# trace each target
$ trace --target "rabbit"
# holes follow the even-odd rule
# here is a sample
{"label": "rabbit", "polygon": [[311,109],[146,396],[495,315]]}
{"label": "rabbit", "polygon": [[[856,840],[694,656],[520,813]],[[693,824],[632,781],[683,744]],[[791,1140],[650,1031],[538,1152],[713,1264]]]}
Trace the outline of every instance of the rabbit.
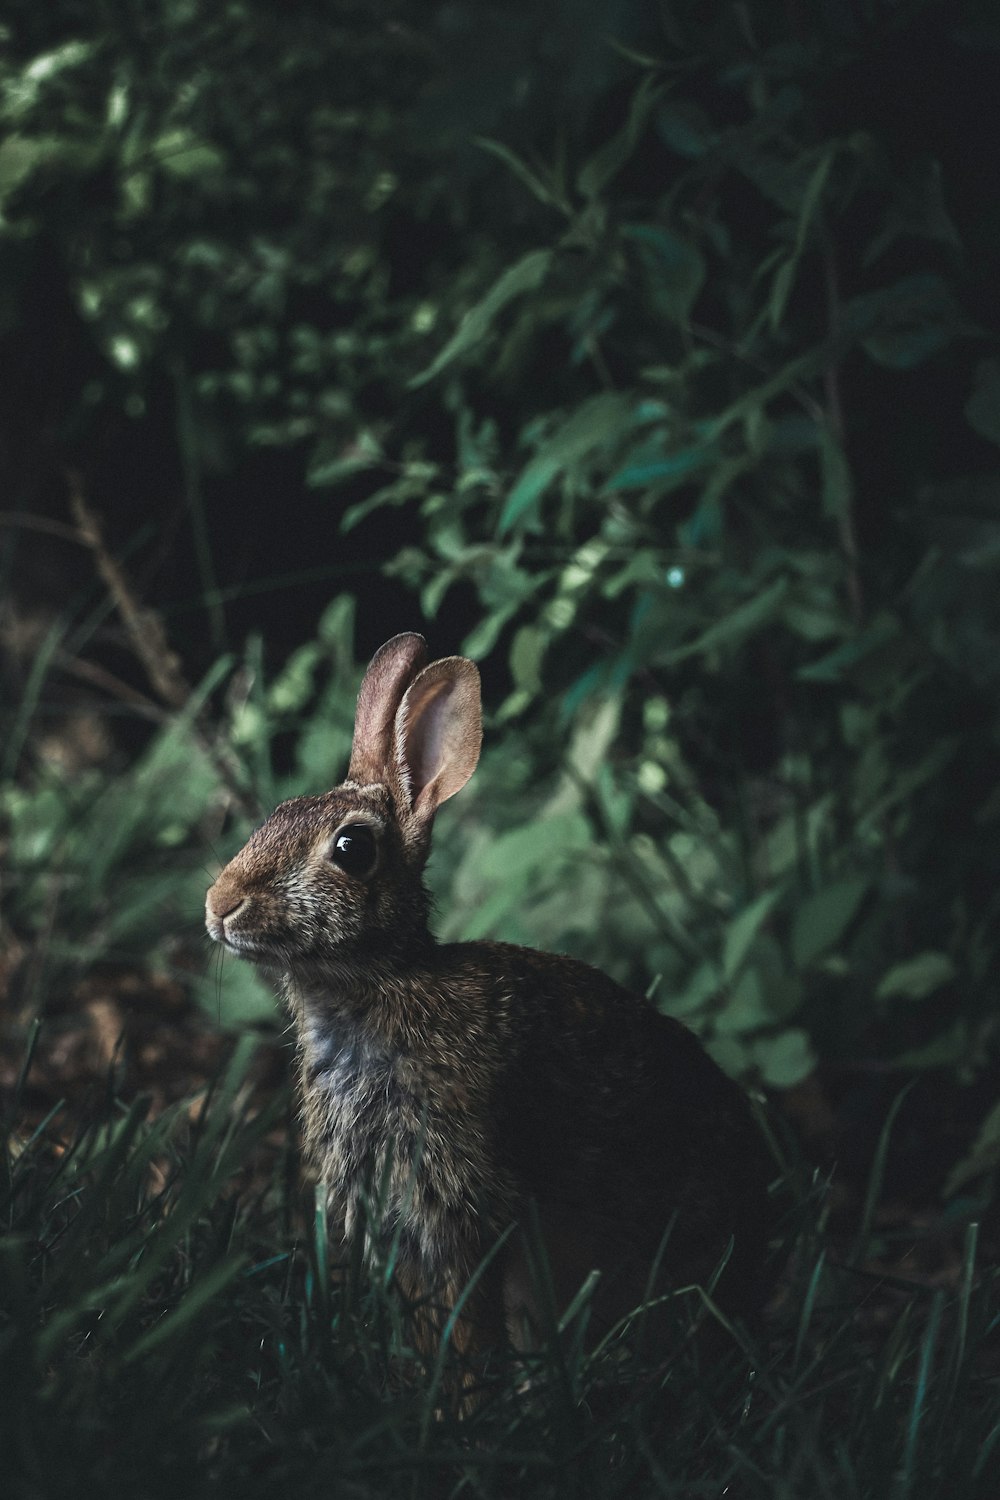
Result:
{"label": "rabbit", "polygon": [[[296,1035],[304,1143],[348,1235],[375,1233],[365,1214],[366,1194],[381,1192],[381,1234],[396,1245],[397,1280],[414,1303],[429,1309],[422,1337],[429,1352],[449,1316],[454,1344],[470,1358],[486,1358],[501,1345],[527,1348],[569,1302],[591,1270],[599,1271],[590,1311],[597,1333],[611,1329],[647,1297],[695,1282],[706,1285],[724,1262],[713,1294],[727,1310],[752,1315],[762,1300],[769,1229],[769,1156],[743,1090],[714,1064],[690,1030],[590,966],[569,958],[493,941],[439,944],[429,931],[429,899],[422,881],[435,812],[473,775],[482,740],[479,673],[471,660],[453,656],[429,663],[424,638],[408,632],[390,639],[374,656],[361,683],[348,777],[334,790],[281,803],[223,870],[206,896],[206,926],[211,937],[280,982]],[[548,1276],[536,1274],[539,1235],[549,1264]]]}

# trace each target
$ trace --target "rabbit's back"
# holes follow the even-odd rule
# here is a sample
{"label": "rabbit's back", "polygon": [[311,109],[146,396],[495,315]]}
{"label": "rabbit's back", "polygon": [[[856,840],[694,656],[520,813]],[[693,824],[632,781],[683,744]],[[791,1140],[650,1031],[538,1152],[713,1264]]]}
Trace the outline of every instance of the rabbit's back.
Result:
{"label": "rabbit's back", "polygon": [[661,1251],[665,1274],[672,1280],[706,1280],[728,1252],[731,1258],[722,1284],[728,1303],[748,1309],[759,1300],[770,1213],[767,1192],[771,1164],[746,1096],[718,1067],[689,1030],[599,971],[568,958],[500,944],[469,944],[467,961],[494,993],[493,1007],[510,1004],[509,1064],[495,1103],[498,1157],[511,1165],[522,1201],[532,1198],[555,1225],[573,1225],[588,1243],[587,1255],[604,1242],[604,1259],[629,1259],[646,1268]]}

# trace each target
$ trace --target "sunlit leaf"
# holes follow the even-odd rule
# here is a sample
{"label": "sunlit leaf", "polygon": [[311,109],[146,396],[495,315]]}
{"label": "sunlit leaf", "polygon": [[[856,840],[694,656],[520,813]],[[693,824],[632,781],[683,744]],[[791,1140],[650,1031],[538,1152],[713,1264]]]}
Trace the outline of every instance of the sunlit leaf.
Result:
{"label": "sunlit leaf", "polygon": [[539,692],[541,685],[541,665],[549,638],[546,633],[536,627],[524,626],[516,632],[511,643],[509,657],[511,673],[517,687],[531,693]]}
{"label": "sunlit leaf", "polygon": [[166,173],[182,179],[193,178],[220,172],[225,166],[225,155],[216,145],[199,139],[184,129],[176,129],[165,133],[152,143],[151,153],[158,166]]}
{"label": "sunlit leaf", "polygon": [[920,1001],[953,979],[956,973],[955,965],[947,954],[939,951],[929,950],[918,954],[893,966],[879,983],[876,993],[879,999],[901,997]]}
{"label": "sunlit leaf", "polygon": [[773,1037],[756,1038],[749,1043],[750,1056],[759,1070],[764,1083],[773,1088],[791,1088],[803,1081],[816,1067],[816,1055],[807,1033],[802,1028],[792,1028]]}

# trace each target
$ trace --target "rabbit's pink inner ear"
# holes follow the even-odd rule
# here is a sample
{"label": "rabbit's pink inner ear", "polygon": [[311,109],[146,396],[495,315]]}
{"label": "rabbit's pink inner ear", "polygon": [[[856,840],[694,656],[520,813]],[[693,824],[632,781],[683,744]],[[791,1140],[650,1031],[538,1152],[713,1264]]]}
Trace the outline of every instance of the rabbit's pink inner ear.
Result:
{"label": "rabbit's pink inner ear", "polygon": [[419,673],[405,693],[396,718],[396,754],[412,810],[420,817],[429,818],[440,804],[463,787],[477,766],[482,738],[479,672],[471,661],[456,656],[436,661]]}
{"label": "rabbit's pink inner ear", "polygon": [[359,691],[348,779],[361,783],[385,780],[393,775],[395,768],[393,735],[396,716],[406,689],[425,662],[427,653],[425,640],[417,633],[405,633],[396,636],[384,644],[370,661]]}

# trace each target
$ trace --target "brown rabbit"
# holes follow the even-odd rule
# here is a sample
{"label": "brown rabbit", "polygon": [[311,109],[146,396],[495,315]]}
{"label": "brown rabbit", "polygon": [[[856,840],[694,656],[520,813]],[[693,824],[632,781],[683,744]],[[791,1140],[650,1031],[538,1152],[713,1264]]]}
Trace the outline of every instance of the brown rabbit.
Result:
{"label": "brown rabbit", "polygon": [[414,1298],[448,1310],[506,1229],[509,1234],[464,1301],[454,1335],[460,1348],[479,1354],[510,1336],[519,1344],[547,1317],[523,1225],[541,1230],[557,1304],[566,1305],[592,1268],[601,1272],[592,1308],[597,1329],[606,1329],[654,1291],[708,1279],[729,1254],[715,1294],[730,1310],[751,1311],[761,1298],[767,1231],[767,1157],[744,1095],[714,1064],[688,1030],[585,963],[497,942],[438,944],[428,929],[428,900],[422,882],[434,813],[472,776],[481,744],[479,677],[471,661],[454,656],[426,665],[426,645],[419,635],[403,633],[378,650],[361,685],[348,780],[325,795],[296,798],[279,806],[220,875],[206,897],[206,923],[212,937],[280,979],[297,1034],[306,1145],[350,1234],[358,1226],[365,1192],[383,1187],[383,1233],[397,1236],[399,1279]]}

